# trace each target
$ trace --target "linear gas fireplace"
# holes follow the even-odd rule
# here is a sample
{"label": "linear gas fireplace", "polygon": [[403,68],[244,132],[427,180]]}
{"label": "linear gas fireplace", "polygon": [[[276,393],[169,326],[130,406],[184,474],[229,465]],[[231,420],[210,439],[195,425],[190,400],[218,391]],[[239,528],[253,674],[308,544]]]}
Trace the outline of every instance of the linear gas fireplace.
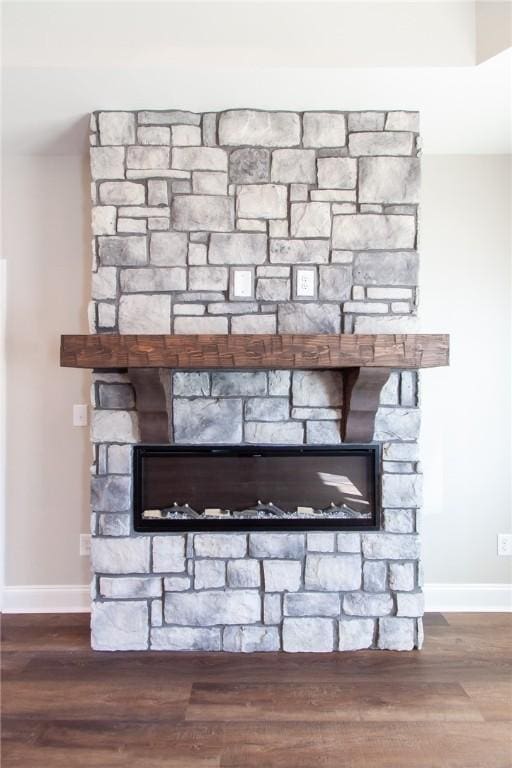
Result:
{"label": "linear gas fireplace", "polygon": [[153,446],[139,445],[134,448],[134,526],[136,531],[270,530],[337,529],[379,529],[380,514],[378,474],[380,462],[379,445],[318,446]]}

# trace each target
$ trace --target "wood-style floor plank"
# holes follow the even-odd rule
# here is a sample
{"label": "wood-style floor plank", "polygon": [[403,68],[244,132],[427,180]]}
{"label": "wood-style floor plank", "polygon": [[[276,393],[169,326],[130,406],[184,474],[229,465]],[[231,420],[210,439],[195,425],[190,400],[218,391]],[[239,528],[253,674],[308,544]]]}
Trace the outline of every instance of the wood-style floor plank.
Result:
{"label": "wood-style floor plank", "polygon": [[89,617],[85,615],[8,616],[3,618],[2,693],[2,768],[214,768],[403,768],[512,768],[512,616],[503,614],[431,614],[426,617],[426,643],[422,653],[364,652],[333,654],[263,654],[95,653],[89,649]]}

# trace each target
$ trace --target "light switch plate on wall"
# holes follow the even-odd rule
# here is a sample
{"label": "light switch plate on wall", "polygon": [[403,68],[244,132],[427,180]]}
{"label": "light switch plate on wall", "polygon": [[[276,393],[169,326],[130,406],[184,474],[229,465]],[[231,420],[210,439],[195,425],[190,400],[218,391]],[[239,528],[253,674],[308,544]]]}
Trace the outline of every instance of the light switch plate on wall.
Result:
{"label": "light switch plate on wall", "polygon": [[87,426],[88,422],[88,406],[85,404],[73,404],[73,426],[80,427]]}

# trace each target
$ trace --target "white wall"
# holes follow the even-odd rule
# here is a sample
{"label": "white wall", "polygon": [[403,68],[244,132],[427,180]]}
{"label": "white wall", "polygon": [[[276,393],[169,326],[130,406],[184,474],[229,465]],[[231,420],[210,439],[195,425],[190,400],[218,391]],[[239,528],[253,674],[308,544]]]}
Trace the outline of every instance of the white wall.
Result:
{"label": "white wall", "polygon": [[[192,69],[164,63],[154,69],[153,53],[146,47],[136,47],[137,69],[122,56],[122,36],[118,36],[113,14],[105,15],[102,38],[110,40],[110,59],[95,67],[89,39],[90,61],[76,61],[72,44],[59,47],[59,36],[69,31],[69,5],[40,3],[47,13],[40,16],[34,51],[22,41],[26,27],[6,21],[12,65],[5,70],[3,207],[4,211],[3,255],[7,257],[7,405],[6,585],[84,585],[88,577],[87,561],[78,554],[78,534],[88,530],[88,469],[90,457],[87,431],[71,427],[71,404],[88,401],[89,373],[58,368],[59,333],[87,332],[85,308],[89,292],[88,201],[85,142],[88,111],[96,108],[153,107],[225,108],[243,104],[257,107],[420,108],[426,133],[421,224],[421,311],[424,330],[452,332],[452,368],[423,374],[425,508],[423,519],[426,582],[503,583],[510,579],[510,561],[496,556],[496,533],[511,530],[510,465],[510,158],[498,155],[510,146],[509,54],[504,54],[479,67],[376,69],[316,69],[305,56],[302,69],[237,66],[217,68],[207,47],[201,48]],[[39,66],[41,40],[56,59],[54,68]],[[72,34],[81,36],[78,22]]]}

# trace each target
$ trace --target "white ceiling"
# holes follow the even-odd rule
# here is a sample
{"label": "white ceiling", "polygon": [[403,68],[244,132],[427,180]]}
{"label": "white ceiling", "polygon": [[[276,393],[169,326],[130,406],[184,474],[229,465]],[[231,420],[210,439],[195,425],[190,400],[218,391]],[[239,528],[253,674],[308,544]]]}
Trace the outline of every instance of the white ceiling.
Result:
{"label": "white ceiling", "polygon": [[424,151],[432,154],[501,153],[511,152],[510,96],[512,59],[510,48],[476,67],[475,6],[472,2],[372,3],[204,2],[37,2],[8,2],[3,5],[3,140],[5,152],[21,154],[77,154],[86,152],[88,113],[94,109],[185,108],[201,111],[247,106],[275,109],[420,109]]}

